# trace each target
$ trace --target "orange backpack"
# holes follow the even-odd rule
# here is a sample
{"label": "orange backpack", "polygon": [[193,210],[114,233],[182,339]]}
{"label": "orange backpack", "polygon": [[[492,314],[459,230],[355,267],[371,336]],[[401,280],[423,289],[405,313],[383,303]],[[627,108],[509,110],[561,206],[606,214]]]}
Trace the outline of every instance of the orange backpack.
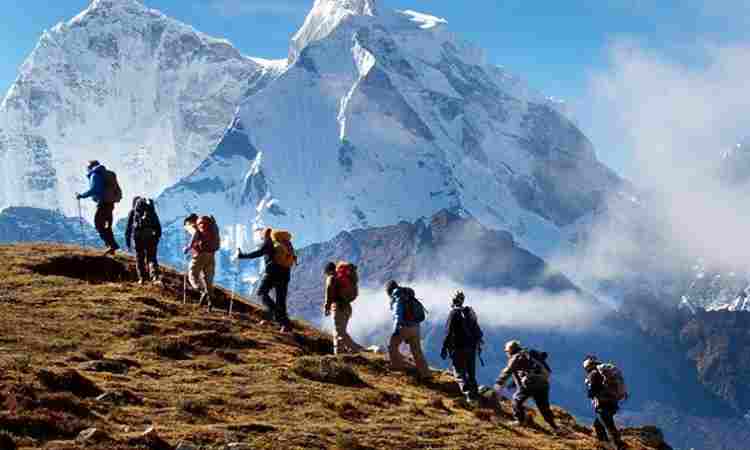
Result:
{"label": "orange backpack", "polygon": [[282,267],[289,269],[293,267],[297,262],[297,257],[291,241],[292,235],[288,231],[278,230],[273,230],[271,233],[271,237],[274,249],[273,258],[274,263]]}

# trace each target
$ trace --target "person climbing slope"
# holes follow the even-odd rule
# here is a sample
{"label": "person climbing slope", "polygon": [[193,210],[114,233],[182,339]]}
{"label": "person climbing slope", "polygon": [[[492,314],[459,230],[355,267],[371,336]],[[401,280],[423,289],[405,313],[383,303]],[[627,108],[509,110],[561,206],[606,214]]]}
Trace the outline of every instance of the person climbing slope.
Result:
{"label": "person climbing slope", "polygon": [[444,361],[450,355],[453,365],[453,370],[461,391],[469,403],[474,403],[478,398],[478,386],[476,378],[476,359],[483,340],[483,333],[479,325],[476,314],[470,306],[464,306],[465,296],[460,290],[452,299],[452,308],[446,324],[447,332],[442,346],[441,357]]}
{"label": "person climbing slope", "polygon": [[112,255],[120,248],[115,239],[113,232],[113,217],[115,204],[122,200],[122,192],[115,173],[106,169],[106,167],[95,160],[88,161],[87,172],[87,177],[89,180],[89,188],[86,192],[76,194],[76,199],[79,200],[87,198],[91,198],[97,204],[94,220],[94,225],[102,240],[108,248],[104,255]]}
{"label": "person climbing slope", "polygon": [[160,276],[160,271],[157,254],[159,242],[162,235],[162,228],[153,200],[141,197],[135,197],[128,217],[125,235],[126,246],[130,252],[134,241],[136,256],[136,266],[138,277],[138,283],[142,284],[147,278],[156,283],[161,283]]}
{"label": "person climbing slope", "polygon": [[185,254],[190,253],[191,257],[188,269],[188,278],[192,287],[201,292],[199,305],[207,302],[209,311],[213,308],[212,298],[213,294],[213,282],[215,274],[215,254],[220,248],[221,239],[217,222],[212,216],[199,216],[193,212],[184,221],[184,227],[192,236],[190,243],[184,250]]}
{"label": "person climbing slope", "polygon": [[324,313],[327,318],[333,311],[334,333],[333,338],[334,354],[363,352],[363,347],[355,342],[348,333],[347,328],[352,315],[352,303],[359,297],[357,267],[353,264],[342,261],[338,263],[329,262],[324,266],[325,286],[325,296]]}
{"label": "person climbing slope", "polygon": [[615,423],[614,417],[620,409],[620,401],[627,399],[627,391],[622,373],[614,364],[601,362],[594,356],[588,356],[583,363],[583,367],[586,374],[585,382],[588,396],[591,400],[596,416],[593,426],[598,441],[614,450],[622,450],[626,448]]}
{"label": "person climbing slope", "polygon": [[[267,228],[262,231],[262,244],[257,250],[246,254],[238,249],[238,259],[255,259],[264,256],[264,271],[255,294],[260,297],[266,308],[266,320],[274,320],[281,326],[280,332],[291,332],[291,322],[288,316],[287,307],[287,300],[288,288],[291,277],[291,269],[298,261],[291,241],[292,235],[285,231]],[[275,302],[270,295],[270,290],[275,290]]]}
{"label": "person climbing slope", "polygon": [[[551,372],[548,365],[538,357],[532,356],[532,351],[522,348],[519,341],[514,340],[506,343],[504,350],[508,358],[508,362],[506,366],[501,372],[496,382],[497,389],[501,390],[511,377],[516,387],[512,405],[515,420],[514,425],[525,426],[527,422],[524,404],[529,398],[533,398],[544,420],[548,423],[555,433],[560,432],[550,407],[550,376]],[[541,355],[537,351],[533,355]]]}
{"label": "person climbing slope", "polygon": [[420,324],[425,318],[425,312],[424,308],[416,297],[413,289],[399,286],[396,281],[392,280],[385,285],[386,294],[390,300],[390,307],[393,318],[393,329],[389,344],[390,363],[392,370],[403,370],[405,363],[399,349],[402,342],[406,342],[409,346],[416,365],[418,376],[421,380],[430,380],[432,376],[422,350],[420,336]]}

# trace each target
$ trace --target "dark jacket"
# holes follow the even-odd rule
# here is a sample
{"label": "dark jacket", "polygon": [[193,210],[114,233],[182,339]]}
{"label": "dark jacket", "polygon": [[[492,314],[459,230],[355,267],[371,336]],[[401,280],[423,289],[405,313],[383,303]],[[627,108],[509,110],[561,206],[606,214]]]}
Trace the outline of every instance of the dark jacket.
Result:
{"label": "dark jacket", "polygon": [[106,186],[105,174],[106,168],[101,164],[94,167],[88,171],[87,176],[89,180],[89,189],[85,192],[79,195],[80,198],[87,198],[91,197],[97,204],[102,202]]}
{"label": "dark jacket", "polygon": [[[502,387],[512,377],[517,389],[525,389],[523,379],[533,372],[534,366],[526,357],[522,356],[525,352],[528,354],[528,350],[522,350],[514,355],[510,358],[506,367],[501,372],[495,383]],[[542,378],[538,384],[543,387],[549,387],[549,378],[550,372],[547,371],[539,375]],[[546,369],[547,365],[540,362],[540,365]]]}
{"label": "dark jacket", "polygon": [[459,349],[470,349],[475,348],[480,344],[470,337],[472,336],[467,336],[466,330],[463,322],[462,312],[464,308],[472,309],[467,306],[456,307],[454,306],[449,314],[446,327],[447,333],[442,347],[449,352]]}
{"label": "dark jacket", "polygon": [[[132,209],[128,216],[127,224],[125,234],[125,241],[127,246],[131,248],[131,239],[133,235],[133,230],[136,210]],[[149,211],[153,215],[152,217],[154,228],[154,237],[157,241],[161,239],[162,234],[162,230],[159,218],[155,211]],[[136,235],[136,240],[138,237]]]}
{"label": "dark jacket", "polygon": [[284,267],[274,262],[274,244],[272,239],[268,238],[267,237],[258,249],[249,253],[239,253],[239,259],[255,259],[261,257],[265,258],[264,259],[265,270],[266,274],[287,274],[292,271],[288,268]]}
{"label": "dark jacket", "polygon": [[597,370],[593,370],[587,374],[585,381],[587,388],[587,394],[590,399],[592,399],[595,408],[604,407],[617,410],[619,407],[619,402],[608,393],[605,387],[603,375]]}

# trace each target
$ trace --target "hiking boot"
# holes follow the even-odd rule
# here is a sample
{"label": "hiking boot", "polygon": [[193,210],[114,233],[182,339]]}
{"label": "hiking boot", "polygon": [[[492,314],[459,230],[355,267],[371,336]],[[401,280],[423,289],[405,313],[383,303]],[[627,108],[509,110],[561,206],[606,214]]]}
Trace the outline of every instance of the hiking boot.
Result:
{"label": "hiking boot", "polygon": [[524,422],[517,420],[514,420],[508,424],[511,426],[514,427],[525,427],[525,422]]}
{"label": "hiking boot", "polygon": [[103,256],[110,256],[114,255],[118,248],[110,247],[103,253]]}
{"label": "hiking boot", "polygon": [[137,281],[138,286],[139,285],[143,285],[144,284],[144,280],[143,278],[139,278]]}
{"label": "hiking boot", "polygon": [[284,325],[285,326],[281,326],[279,330],[280,333],[290,333],[291,331],[291,327]]}

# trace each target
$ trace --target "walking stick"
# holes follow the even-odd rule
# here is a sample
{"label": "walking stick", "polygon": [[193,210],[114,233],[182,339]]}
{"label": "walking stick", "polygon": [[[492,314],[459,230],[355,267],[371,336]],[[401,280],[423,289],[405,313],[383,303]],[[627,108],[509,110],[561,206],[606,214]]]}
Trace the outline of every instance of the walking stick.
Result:
{"label": "walking stick", "polygon": [[[185,263],[183,279],[183,305],[187,304],[186,291],[187,293],[187,276],[188,264],[187,260],[188,256],[185,252],[184,257]],[[184,248],[187,247],[187,240],[185,236],[185,245],[183,248],[183,252],[185,251]]]}
{"label": "walking stick", "polygon": [[84,225],[83,221],[81,201],[79,197],[77,200],[78,205],[78,209],[79,221],[81,232],[81,245],[84,250],[86,246],[86,238],[84,232]]}

